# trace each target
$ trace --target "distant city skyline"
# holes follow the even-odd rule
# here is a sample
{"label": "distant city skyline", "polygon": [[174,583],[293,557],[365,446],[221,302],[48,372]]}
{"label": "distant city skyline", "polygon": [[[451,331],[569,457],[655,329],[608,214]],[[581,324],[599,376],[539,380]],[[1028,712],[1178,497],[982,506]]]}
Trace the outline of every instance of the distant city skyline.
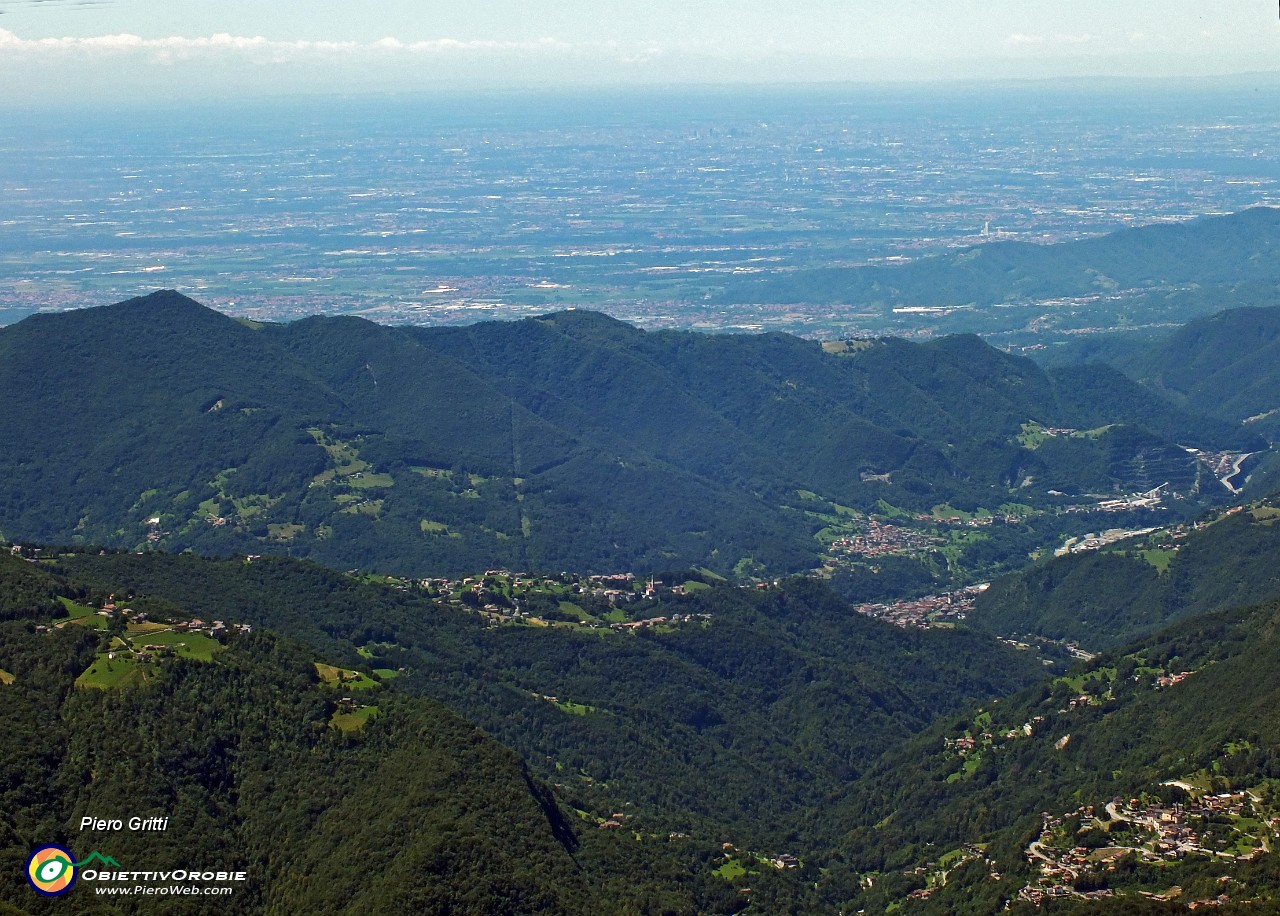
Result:
{"label": "distant city skyline", "polygon": [[0,0],[0,104],[103,99],[152,99],[304,93],[733,83],[1142,77],[1191,78],[1250,72],[1280,73],[1280,22],[1274,5],[1251,0],[1132,2],[1081,0],[1068,4],[1021,0],[919,0],[911,5],[881,0],[794,0],[784,6],[733,0],[653,0],[645,5],[565,0],[424,3],[396,0],[370,5],[301,2],[285,5],[235,0],[162,3],[155,0]]}

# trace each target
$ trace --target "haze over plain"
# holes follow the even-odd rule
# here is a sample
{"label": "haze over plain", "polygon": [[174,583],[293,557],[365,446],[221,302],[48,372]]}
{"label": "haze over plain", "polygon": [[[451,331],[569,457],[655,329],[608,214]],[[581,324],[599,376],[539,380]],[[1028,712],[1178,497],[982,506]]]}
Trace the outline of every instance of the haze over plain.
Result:
{"label": "haze over plain", "polygon": [[1279,31],[1274,8],[1264,3],[1229,0],[1209,6],[1184,0],[1116,4],[1095,0],[1066,4],[926,0],[908,5],[878,1],[803,0],[779,6],[727,0],[685,5],[669,0],[640,4],[561,2],[432,3],[388,2],[366,5],[307,2],[285,6],[244,2],[168,4],[147,0],[84,2],[13,0],[0,4],[0,93],[6,106],[90,99],[142,100],[329,92],[673,84],[1011,79],[1094,76],[1188,78],[1252,71],[1276,72]]}

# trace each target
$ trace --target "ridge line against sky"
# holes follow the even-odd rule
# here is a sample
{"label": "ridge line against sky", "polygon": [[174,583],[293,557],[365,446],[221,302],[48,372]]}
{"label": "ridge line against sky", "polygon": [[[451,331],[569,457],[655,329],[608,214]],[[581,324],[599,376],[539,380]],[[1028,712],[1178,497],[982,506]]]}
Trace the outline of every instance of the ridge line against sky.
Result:
{"label": "ridge line against sky", "polygon": [[1022,79],[1093,76],[1195,78],[1246,72],[1280,72],[1280,20],[1271,0],[1221,0],[1211,6],[1190,0],[1050,3],[1043,0],[919,0],[909,6],[888,0],[794,0],[784,7],[738,0],[652,0],[643,6],[599,0],[496,0],[480,3],[390,1],[357,7],[304,0],[286,6],[236,0],[176,4],[147,0],[0,0],[0,103],[94,97],[142,98],[309,93],[324,89],[388,91],[442,88],[540,88],[564,86]]}

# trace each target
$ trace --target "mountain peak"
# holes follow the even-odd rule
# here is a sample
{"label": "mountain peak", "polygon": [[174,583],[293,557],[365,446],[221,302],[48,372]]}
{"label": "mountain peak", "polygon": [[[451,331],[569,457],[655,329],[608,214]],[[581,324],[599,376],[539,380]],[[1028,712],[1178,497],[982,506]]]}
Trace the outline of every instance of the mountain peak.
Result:
{"label": "mountain peak", "polygon": [[78,336],[107,332],[116,333],[137,323],[145,323],[152,334],[157,330],[184,331],[199,329],[210,330],[236,324],[235,320],[190,298],[175,290],[158,290],[152,293],[109,305],[78,308],[56,313],[44,312],[30,316],[13,327],[25,329],[21,333],[39,333],[38,329],[60,329],[60,333],[70,333]]}
{"label": "mountain peak", "polygon": [[135,313],[142,316],[159,318],[180,315],[197,315],[226,317],[220,313],[175,290],[169,289],[161,289],[145,295],[136,297],[108,306],[104,310],[119,314]]}
{"label": "mountain peak", "polygon": [[553,327],[563,332],[579,335],[585,332],[613,334],[625,333],[631,335],[644,333],[636,327],[602,312],[588,309],[568,309],[538,316],[534,320]]}

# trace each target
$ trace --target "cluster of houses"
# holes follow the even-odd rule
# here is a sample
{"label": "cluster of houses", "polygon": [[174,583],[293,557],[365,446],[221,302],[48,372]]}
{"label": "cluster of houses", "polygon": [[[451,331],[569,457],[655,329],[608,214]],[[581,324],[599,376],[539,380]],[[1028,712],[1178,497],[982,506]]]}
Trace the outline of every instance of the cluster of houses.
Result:
{"label": "cluster of houses", "polygon": [[[221,640],[231,634],[249,634],[252,630],[252,625],[239,623],[228,624],[220,620],[206,622],[198,617],[183,621],[178,621],[168,625],[167,630],[154,632],[168,632],[198,634]],[[150,662],[162,657],[177,655],[178,645],[153,643],[137,645],[142,640],[138,639],[132,642],[132,651],[128,653],[136,662]],[[128,609],[121,609],[121,616],[130,617],[132,623],[147,623],[147,614],[134,614]],[[114,660],[118,652],[123,650],[108,653],[108,659]],[[108,604],[100,614],[104,613],[111,605]]]}
{"label": "cluster of houses", "polygon": [[1050,900],[1074,897],[1085,899],[1106,899],[1114,896],[1114,892],[1108,889],[1104,889],[1088,891],[1078,891],[1068,885],[1056,884],[1047,886],[1028,886],[1021,889],[1017,898],[1038,906]]}
{"label": "cluster of houses", "polygon": [[1156,676],[1155,681],[1155,689],[1163,689],[1173,686],[1182,682],[1195,673],[1194,671],[1184,671],[1182,672],[1167,674],[1162,673]]}
{"label": "cluster of houses", "polygon": [[[1160,491],[1168,484],[1163,484],[1154,490],[1113,498],[1102,499],[1096,505],[1082,507],[1077,511],[1124,512],[1139,509],[1154,509],[1160,506],[1164,498]],[[1066,511],[1073,511],[1074,507]]]}
{"label": "cluster of houses", "polygon": [[[1055,816],[1048,812],[1042,812],[1042,829],[1026,850],[1026,856],[1033,865],[1038,864],[1038,882],[1020,890],[1019,898],[1038,904],[1048,899],[1080,895],[1073,886],[1083,875],[1104,860],[1088,848],[1077,846],[1063,849],[1055,845],[1059,834],[1070,836],[1067,825],[1078,820],[1087,821],[1095,816],[1094,806],[1087,805],[1061,816]],[[1127,850],[1114,849],[1104,861],[1108,864]]]}
{"label": "cluster of houses", "polygon": [[669,616],[661,616],[642,620],[612,624],[611,629],[620,631],[632,632],[664,626],[677,625],[698,621],[708,621],[712,619],[712,615],[708,613],[701,613],[697,614],[673,614]]}
{"label": "cluster of houses", "polygon": [[[996,744],[1000,739],[1010,741],[1033,736],[1048,721],[1045,715],[1036,715],[1023,723],[1003,731],[998,738],[992,731],[983,731],[976,737],[968,735],[957,738],[946,738],[943,742],[944,752],[953,752],[964,758],[976,750]],[[1093,705],[1098,705],[1111,695],[1109,687],[1106,692],[1097,696],[1082,692],[1066,701],[1068,705],[1056,711],[1060,716]],[[1151,686],[1156,690],[1168,688],[1184,681],[1196,672],[1190,671],[1172,673],[1162,671],[1156,675]],[[1071,735],[1067,733],[1055,742],[1056,750],[1062,750],[1069,744]],[[1007,639],[1000,640],[1024,649],[1030,646]],[[1279,818],[1276,826],[1280,826]]]}
{"label": "cluster of houses", "polygon": [[903,628],[925,629],[939,623],[952,623],[964,620],[972,609],[977,597],[990,586],[987,582],[953,591],[910,600],[887,603],[869,603],[856,606],[855,610],[860,614],[889,622]]}
{"label": "cluster of houses", "polygon": [[[987,870],[989,878],[994,881],[1001,881],[1001,874],[997,869],[997,863],[987,856],[983,848],[971,843],[967,843],[957,851],[959,855],[950,854],[944,858],[947,864],[931,861],[904,871],[904,875],[917,877],[926,876],[927,886],[911,891],[907,896],[907,900],[927,900],[946,884],[948,875],[956,869],[979,860]],[[864,885],[869,887],[874,885],[874,880],[868,875]]]}
{"label": "cluster of houses", "polygon": [[[536,622],[535,615],[520,606],[522,599],[529,594],[564,595],[568,600],[588,598],[606,602],[612,607],[669,596],[685,596],[685,585],[667,585],[654,578],[638,583],[633,573],[582,575],[564,573],[550,577],[541,577],[500,569],[490,569],[483,574],[457,580],[446,578],[429,578],[416,581],[417,586],[431,595],[461,609],[470,609],[487,618],[491,625],[524,620]],[[633,632],[654,627],[711,619],[709,614],[674,614],[610,625],[594,621],[586,622],[583,626]]]}
{"label": "cluster of houses", "polygon": [[[996,740],[995,733],[988,731],[983,731],[976,737],[968,735],[953,739],[947,738],[943,739],[944,751],[952,751],[963,757],[980,748],[992,745]],[[1002,733],[1003,740],[1010,741],[1032,736],[1037,728],[1046,721],[1044,716],[1037,715],[1021,725],[1010,729]],[[1065,741],[1060,745],[1065,748]]]}
{"label": "cluster of houses", "polygon": [[[1253,798],[1246,791],[1202,795],[1193,801],[1168,805],[1149,803],[1143,806],[1138,799],[1130,799],[1126,805],[1117,797],[1106,809],[1115,820],[1126,822],[1150,835],[1145,846],[1158,856],[1168,859],[1181,858],[1186,855],[1228,855],[1224,851],[1206,848],[1203,830],[1212,820],[1221,826],[1223,818],[1232,819],[1254,817],[1263,822],[1263,816],[1255,807]],[[1272,835],[1280,836],[1280,817],[1264,820]],[[1252,850],[1238,857],[1248,859],[1263,850],[1263,846],[1255,846]]]}
{"label": "cluster of houses", "polygon": [[1239,493],[1243,479],[1246,463],[1255,453],[1245,453],[1225,451],[1209,452],[1186,446],[1185,451],[1191,454],[1226,488],[1233,493]]}
{"label": "cluster of houses", "polygon": [[197,617],[186,621],[182,621],[172,624],[171,629],[176,632],[202,633],[215,638],[220,638],[230,633],[246,634],[252,631],[252,626],[248,624],[227,624],[217,619],[208,624]]}
{"label": "cluster of houses", "polygon": [[912,528],[901,527],[869,518],[859,533],[835,540],[830,548],[833,553],[849,554],[869,558],[926,550],[946,542],[943,538]]}
{"label": "cluster of houses", "polygon": [[602,821],[598,824],[598,829],[621,829],[627,819],[627,815],[623,813],[612,813],[609,818]]}
{"label": "cluster of houses", "polygon": [[1023,521],[1022,517],[1012,513],[997,512],[989,514],[967,516],[955,515],[937,517],[932,515],[920,514],[915,516],[918,521],[935,524],[942,524],[963,527],[972,529],[990,527],[997,523],[1015,525]]}
{"label": "cluster of houses", "polygon": [[464,592],[472,592],[483,600],[489,590],[487,583],[498,579],[505,584],[512,595],[537,591],[553,591],[567,587],[569,593],[578,596],[590,596],[608,601],[610,605],[633,602],[645,598],[653,598],[666,591],[676,594],[684,594],[684,587],[676,586],[668,590],[652,579],[643,589],[636,588],[634,575],[629,573],[583,576],[565,573],[553,578],[541,577],[500,569],[488,570],[481,576],[472,576],[457,580],[445,578],[430,578],[419,580],[419,587],[434,595],[455,600]]}
{"label": "cluster of houses", "polygon": [[[153,623],[147,613],[118,605],[113,598],[104,602],[94,615],[109,620],[119,618],[132,626],[151,624],[146,632],[135,635],[127,641],[116,640],[117,648],[107,652],[107,659],[113,661],[119,657],[126,657],[138,662],[152,662],[160,658],[177,654],[178,645],[166,643],[142,642],[148,634],[166,632],[198,634],[221,640],[232,634],[247,634],[252,632],[252,625],[241,623],[229,624],[218,619],[208,622],[198,618],[165,623]],[[56,625],[36,625],[36,633],[48,633],[54,628],[68,625],[64,622]]]}
{"label": "cluster of houses", "polygon": [[[1090,804],[1056,818],[1048,812],[1042,813],[1042,830],[1025,852],[1029,861],[1038,867],[1038,880],[1020,890],[1019,899],[1038,904],[1053,898],[1110,896],[1109,890],[1083,892],[1076,889],[1082,878],[1096,878],[1116,868],[1115,861],[1131,853],[1149,861],[1172,861],[1191,856],[1250,859],[1267,848],[1265,840],[1251,836],[1252,850],[1239,856],[1205,846],[1205,832],[1210,829],[1224,830],[1233,837],[1232,821],[1244,818],[1263,819],[1272,835],[1280,836],[1280,818],[1264,819],[1247,792],[1204,794],[1191,802],[1170,804],[1117,797],[1105,806],[1105,822]],[[1114,844],[1098,850],[1076,845],[1066,846],[1073,834],[1071,826],[1105,825],[1114,838]],[[1218,906],[1230,901],[1226,895],[1187,903],[1190,909]],[[1225,845],[1225,836],[1212,845]],[[1184,782],[1168,784],[1189,788]]]}
{"label": "cluster of houses", "polygon": [[1079,538],[1073,538],[1061,547],[1055,550],[1055,556],[1087,552],[1101,549],[1119,541],[1150,534],[1160,529],[1153,527],[1138,529],[1110,529],[1097,534],[1091,533]]}
{"label": "cluster of houses", "polygon": [[[1097,502],[1081,503],[1060,507],[1058,511],[1067,514],[1080,514],[1098,512],[1123,512],[1139,509],[1158,509],[1168,495],[1176,499],[1181,497],[1176,492],[1164,493],[1169,483],[1164,483],[1154,489],[1139,493],[1128,494],[1116,497],[1094,497]],[[1055,490],[1047,490],[1047,496],[1066,497],[1065,493]]]}

